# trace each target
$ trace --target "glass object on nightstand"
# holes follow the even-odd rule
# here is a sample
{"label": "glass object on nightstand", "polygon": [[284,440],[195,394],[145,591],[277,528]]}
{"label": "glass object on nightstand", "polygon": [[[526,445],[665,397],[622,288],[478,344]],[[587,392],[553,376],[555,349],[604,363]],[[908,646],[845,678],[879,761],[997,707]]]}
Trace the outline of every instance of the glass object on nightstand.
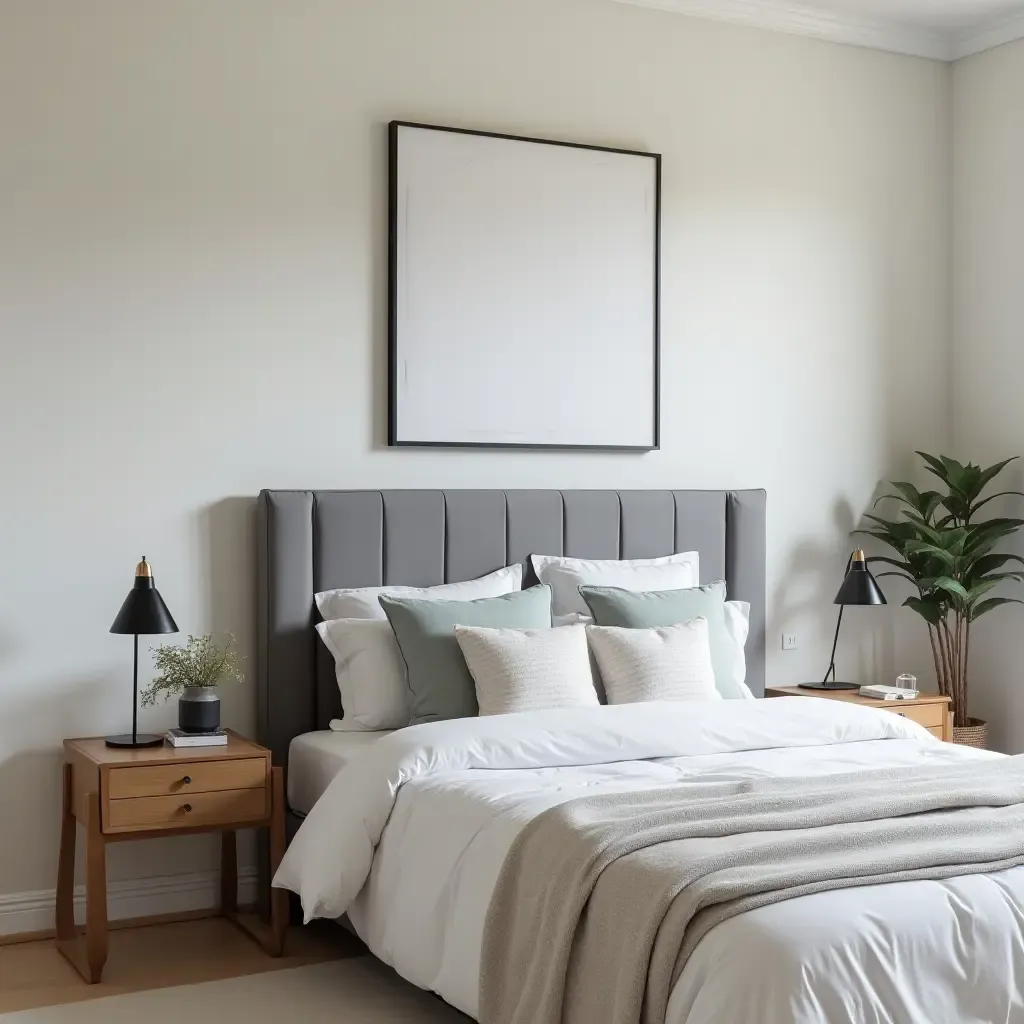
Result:
{"label": "glass object on nightstand", "polygon": [[903,673],[897,677],[896,684],[896,688],[904,690],[917,690],[917,678],[913,674]]}

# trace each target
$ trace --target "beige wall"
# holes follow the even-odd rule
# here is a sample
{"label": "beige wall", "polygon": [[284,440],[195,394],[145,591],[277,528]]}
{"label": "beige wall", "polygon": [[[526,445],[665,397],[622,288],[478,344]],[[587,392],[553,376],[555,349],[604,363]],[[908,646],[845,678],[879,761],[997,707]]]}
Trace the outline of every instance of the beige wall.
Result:
{"label": "beige wall", "polygon": [[[955,450],[964,458],[989,462],[1024,452],[1024,132],[1021,101],[1024,96],[1024,42],[1016,42],[961,61],[954,69],[954,264],[953,395]],[[991,721],[993,744],[1009,752],[1024,752],[1024,634],[1021,629],[1021,609],[1015,606],[999,609],[979,621],[972,635],[970,712]],[[1016,468],[1002,481],[1011,488],[1024,489],[1024,468]],[[1008,503],[1002,511],[1024,518],[1024,507],[1018,498]]]}
{"label": "beige wall", "polygon": [[[17,822],[17,840],[0,842],[0,895],[53,887],[58,823],[57,751],[62,736],[122,730],[129,722],[130,641],[106,633],[143,551],[183,632],[230,628],[252,646],[252,498],[260,488],[386,486],[761,487],[769,491],[769,679],[789,683],[824,671],[834,622],[831,601],[850,545],[846,535],[883,476],[904,469],[913,447],[937,445],[945,435],[949,69],[929,62],[711,23],[595,0],[102,0],[14,0],[0,14],[0,465],[3,550],[0,611],[0,822]],[[663,152],[663,450],[646,456],[525,453],[396,452],[385,449],[385,122],[395,117]],[[897,608],[853,614],[842,658],[847,676],[930,670],[915,619]],[[214,867],[211,844],[199,842],[121,846],[111,851],[113,879]],[[227,695],[226,720],[242,730],[253,727],[252,687]],[[173,705],[142,715],[148,729],[174,720]],[[799,633],[800,651],[780,653],[782,628]]]}

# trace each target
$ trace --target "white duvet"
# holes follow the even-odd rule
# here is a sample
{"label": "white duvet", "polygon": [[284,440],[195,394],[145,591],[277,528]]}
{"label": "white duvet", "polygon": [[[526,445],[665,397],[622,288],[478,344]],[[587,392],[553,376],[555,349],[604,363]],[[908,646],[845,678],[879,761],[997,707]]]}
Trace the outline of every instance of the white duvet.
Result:
{"label": "white duvet", "polygon": [[[818,774],[997,755],[941,743],[917,725],[890,713],[807,697],[752,702],[658,703],[528,713],[440,722],[401,730],[378,741],[340,772],[311,812],[289,848],[274,883],[299,893],[307,920],[346,913],[372,952],[413,983],[436,992],[466,1014],[476,1017],[478,969],[485,914],[505,854],[523,824],[551,805],[588,793],[760,775]],[[802,897],[740,915],[714,928],[700,943],[675,986],[667,1024],[807,1024],[821,1022],[932,1024],[1024,1021],[1024,867],[997,874],[849,889]]]}

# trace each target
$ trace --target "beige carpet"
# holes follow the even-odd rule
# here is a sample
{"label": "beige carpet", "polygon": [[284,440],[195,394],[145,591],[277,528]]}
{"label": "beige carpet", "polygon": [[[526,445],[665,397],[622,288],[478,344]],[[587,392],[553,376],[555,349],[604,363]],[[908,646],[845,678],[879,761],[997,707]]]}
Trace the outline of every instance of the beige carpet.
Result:
{"label": "beige carpet", "polygon": [[247,1024],[382,1024],[464,1024],[468,1019],[436,998],[407,984],[372,956],[361,957],[219,981],[151,990],[57,1006],[0,1014],[1,1024],[139,1024],[173,1024],[241,1021]]}

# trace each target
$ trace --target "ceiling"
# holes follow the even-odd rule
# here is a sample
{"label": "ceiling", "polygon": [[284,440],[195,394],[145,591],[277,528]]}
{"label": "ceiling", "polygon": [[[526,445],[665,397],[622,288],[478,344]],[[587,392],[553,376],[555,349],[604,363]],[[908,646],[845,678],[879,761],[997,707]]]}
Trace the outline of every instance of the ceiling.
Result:
{"label": "ceiling", "polygon": [[696,16],[940,60],[952,61],[1024,36],[1024,0],[794,0],[618,0],[623,2]]}

